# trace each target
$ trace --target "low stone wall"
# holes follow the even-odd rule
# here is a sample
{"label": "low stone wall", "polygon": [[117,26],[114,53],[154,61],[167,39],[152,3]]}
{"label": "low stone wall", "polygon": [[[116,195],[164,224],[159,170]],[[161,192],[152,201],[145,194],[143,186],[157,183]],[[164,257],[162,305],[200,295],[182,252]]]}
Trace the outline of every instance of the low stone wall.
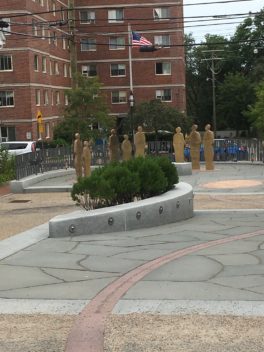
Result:
{"label": "low stone wall", "polygon": [[123,204],[116,206],[98,209],[89,211],[81,210],[68,214],[60,215],[55,217],[49,221],[49,237],[59,237],[84,235],[126,231],[163,225],[187,219],[193,217],[193,189],[189,184],[181,182],[176,185],[174,189],[163,194],[136,202]]}
{"label": "low stone wall", "polygon": [[180,163],[172,162],[172,164],[176,167],[177,171],[177,172],[179,176],[192,175],[192,163],[190,162],[184,162]]}

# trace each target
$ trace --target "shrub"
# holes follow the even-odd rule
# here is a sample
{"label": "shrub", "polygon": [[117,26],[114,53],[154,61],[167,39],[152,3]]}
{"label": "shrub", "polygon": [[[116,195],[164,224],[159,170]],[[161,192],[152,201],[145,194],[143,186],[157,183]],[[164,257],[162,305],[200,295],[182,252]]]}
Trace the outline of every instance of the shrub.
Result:
{"label": "shrub", "polygon": [[174,184],[178,182],[178,177],[176,169],[167,158],[140,158],[140,157],[121,163],[113,162],[101,168],[96,169],[89,177],[79,178],[77,183],[74,184],[71,194],[73,200],[88,210],[102,207],[125,203],[133,201],[135,197],[143,199],[161,194],[172,188]]}
{"label": "shrub", "polygon": [[177,184],[179,181],[179,179],[176,167],[175,167],[167,157],[157,157],[153,158],[157,163],[163,172],[166,178],[168,183],[167,187],[167,191],[174,188],[174,184]]}
{"label": "shrub", "polygon": [[8,154],[8,152],[6,149],[2,148],[0,148],[0,185],[15,178],[15,158],[12,156],[11,158]]}

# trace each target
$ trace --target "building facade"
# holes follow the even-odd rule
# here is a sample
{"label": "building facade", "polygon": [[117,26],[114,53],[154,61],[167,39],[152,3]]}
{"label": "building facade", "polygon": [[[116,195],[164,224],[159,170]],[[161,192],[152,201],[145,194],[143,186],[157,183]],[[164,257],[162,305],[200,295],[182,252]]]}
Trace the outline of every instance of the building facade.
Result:
{"label": "building facade", "polygon": [[[62,118],[64,109],[68,102],[64,91],[71,87],[71,65],[87,77],[98,76],[107,100],[111,115],[119,121],[128,116],[132,99],[134,105],[157,98],[183,112],[186,108],[185,97],[185,79],[183,13],[183,0],[175,1],[162,1],[158,0],[137,2],[129,0],[122,2],[115,0],[10,0],[4,4],[0,1],[0,19],[7,21],[10,26],[4,32],[7,42],[0,51],[0,140],[21,140],[53,137],[54,126]],[[136,32],[151,42],[157,50],[149,52],[141,52],[138,47],[131,47],[131,31]],[[37,115],[42,117],[41,125],[37,123]],[[72,5],[73,11],[68,10]]]}
{"label": "building facade", "polygon": [[[52,138],[52,130],[61,117],[67,100],[65,96],[65,90],[71,88],[71,79],[68,26],[63,25],[67,19],[68,1],[46,0],[11,0],[0,2],[0,16],[2,20],[9,23],[9,28],[3,28],[6,39],[6,43],[0,51],[0,141],[13,140],[36,140],[40,138]],[[42,115],[42,123],[37,125],[37,115]]]}

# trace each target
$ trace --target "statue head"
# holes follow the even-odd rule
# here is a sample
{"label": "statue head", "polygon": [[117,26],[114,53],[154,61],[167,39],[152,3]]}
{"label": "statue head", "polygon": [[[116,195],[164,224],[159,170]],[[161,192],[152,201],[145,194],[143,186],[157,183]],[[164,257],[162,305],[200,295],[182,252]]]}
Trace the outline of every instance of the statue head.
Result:
{"label": "statue head", "polygon": [[115,134],[116,133],[115,129],[111,129],[111,134]]}
{"label": "statue head", "polygon": [[79,133],[75,133],[75,137],[76,139],[80,139],[80,134]]}
{"label": "statue head", "polygon": [[142,126],[138,126],[137,130],[139,131],[137,132],[142,132],[143,128],[142,130]]}
{"label": "statue head", "polygon": [[89,146],[89,142],[85,140],[83,144],[85,148],[86,147]]}
{"label": "statue head", "polygon": [[126,134],[122,137],[124,137],[124,140],[128,140],[128,135]]}
{"label": "statue head", "polygon": [[198,126],[199,125],[194,124],[192,125],[192,129],[193,131],[197,130]]}
{"label": "statue head", "polygon": [[177,132],[175,133],[180,133],[181,131],[181,127],[177,127],[175,131]]}
{"label": "statue head", "polygon": [[206,124],[205,129],[206,131],[211,129],[211,125],[210,124]]}

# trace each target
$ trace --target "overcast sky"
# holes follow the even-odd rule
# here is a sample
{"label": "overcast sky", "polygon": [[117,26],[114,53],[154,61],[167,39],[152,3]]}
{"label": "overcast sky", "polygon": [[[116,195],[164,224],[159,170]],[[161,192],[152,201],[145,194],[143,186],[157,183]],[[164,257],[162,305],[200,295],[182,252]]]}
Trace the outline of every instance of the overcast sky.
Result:
{"label": "overcast sky", "polygon": [[[199,22],[193,23],[188,23],[187,21],[192,21],[195,19],[191,19],[185,18],[191,16],[206,16],[238,14],[242,14],[252,12],[257,12],[264,8],[264,1],[262,0],[240,1],[229,3],[216,4],[215,2],[226,1],[224,0],[183,0],[184,4],[185,28],[185,34],[192,32],[194,37],[198,43],[204,40],[204,35],[208,33],[213,34],[222,35],[228,37],[233,35],[237,26],[245,19],[243,18],[238,18],[219,20],[214,20],[211,22],[202,22],[201,23],[201,18],[197,18]],[[216,23],[221,23],[221,25],[208,25],[213,22]],[[239,22],[236,24],[225,24],[228,22]],[[200,5],[197,3],[205,3],[211,3],[213,4]],[[187,6],[187,4],[196,4],[198,5],[192,6]],[[198,26],[200,25],[206,25],[204,26]]]}

